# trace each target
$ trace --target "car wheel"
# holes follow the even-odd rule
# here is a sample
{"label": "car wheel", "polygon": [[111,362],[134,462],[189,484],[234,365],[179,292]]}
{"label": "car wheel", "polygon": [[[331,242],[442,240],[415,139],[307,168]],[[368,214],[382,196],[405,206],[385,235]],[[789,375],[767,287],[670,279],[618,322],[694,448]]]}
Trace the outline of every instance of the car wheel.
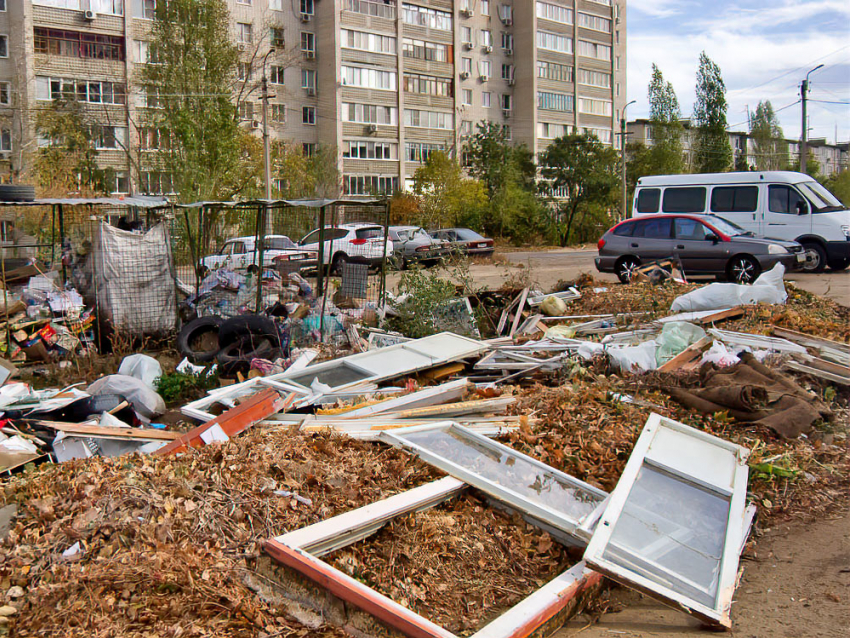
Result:
{"label": "car wheel", "polygon": [[730,281],[740,284],[749,284],[753,283],[760,273],[760,267],[757,261],[751,257],[744,255],[733,257],[729,263],[727,270],[727,274]]}
{"label": "car wheel", "polygon": [[343,265],[348,262],[348,256],[343,253],[337,253],[333,258],[331,268],[331,274],[337,275],[341,276],[342,272]]}
{"label": "car wheel", "polygon": [[258,273],[259,272],[259,268],[256,264],[252,264],[247,267],[246,272],[253,275]]}
{"label": "car wheel", "polygon": [[192,321],[184,325],[178,335],[176,345],[179,352],[195,364],[214,361],[220,349],[218,340],[219,332],[222,321],[219,317],[203,317]]}
{"label": "car wheel", "polygon": [[640,266],[640,261],[633,257],[625,257],[618,261],[616,268],[616,273],[621,283],[626,284],[630,283],[634,274],[635,270]]}
{"label": "car wheel", "polygon": [[842,271],[846,269],[850,266],[850,259],[844,258],[846,259],[839,259],[833,260],[828,263],[830,269],[837,272]]}
{"label": "car wheel", "polygon": [[825,250],[819,243],[813,242],[807,242],[802,244],[806,253],[807,259],[803,267],[803,271],[809,273],[819,273],[823,272],[827,264],[827,256]]}

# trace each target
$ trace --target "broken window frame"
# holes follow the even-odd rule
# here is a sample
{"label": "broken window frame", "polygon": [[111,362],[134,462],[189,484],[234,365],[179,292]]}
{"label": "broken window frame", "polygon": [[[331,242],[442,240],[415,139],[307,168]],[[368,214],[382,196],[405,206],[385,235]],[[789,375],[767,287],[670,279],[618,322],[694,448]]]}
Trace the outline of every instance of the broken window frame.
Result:
{"label": "broken window frame", "polygon": [[[366,539],[395,518],[435,507],[463,493],[469,486],[456,478],[445,477],[438,480],[266,541],[263,548],[272,558],[322,586],[339,598],[374,616],[387,625],[415,638],[458,638],[454,634],[337,569],[318,557]],[[469,638],[519,638],[530,636],[553,620],[558,621],[579,595],[602,583],[602,575],[588,569],[584,561],[579,561],[477,631]]]}
{"label": "broken window frame", "polygon": [[488,495],[507,504],[531,519],[562,532],[561,538],[579,546],[586,545],[586,536],[580,530],[581,526],[598,508],[577,519],[542,504],[531,501],[511,488],[500,485],[421,446],[405,439],[407,434],[444,430],[451,430],[477,445],[497,454],[505,454],[529,463],[562,483],[566,483],[598,497],[600,502],[604,502],[608,494],[603,491],[524,454],[451,421],[439,424],[416,426],[383,432],[378,439],[388,444],[411,452],[429,464],[473,486]]}
{"label": "broken window frame", "polygon": [[[747,458],[750,450],[653,413],[647,421],[605,509],[595,526],[595,530],[584,554],[584,560],[594,569],[619,582],[643,592],[672,607],[682,609],[707,623],[731,627],[730,611],[737,578],[739,556],[749,528],[751,514],[746,505],[748,473]],[[603,557],[641,470],[645,465],[661,471],[672,478],[688,485],[692,485],[729,499],[729,509],[717,584],[715,606],[711,608],[674,589],[670,588]],[[719,479],[712,482],[706,478],[712,473],[712,468],[693,463],[693,454],[689,459],[690,467],[686,469],[681,459],[665,458],[664,454],[652,450],[652,445],[659,433],[666,428],[693,438],[694,446],[710,445],[734,456],[731,482]],[[664,571],[669,571],[654,561],[632,552],[641,561]],[[709,460],[706,455],[699,455],[705,461]],[[675,455],[681,457],[681,448]]]}

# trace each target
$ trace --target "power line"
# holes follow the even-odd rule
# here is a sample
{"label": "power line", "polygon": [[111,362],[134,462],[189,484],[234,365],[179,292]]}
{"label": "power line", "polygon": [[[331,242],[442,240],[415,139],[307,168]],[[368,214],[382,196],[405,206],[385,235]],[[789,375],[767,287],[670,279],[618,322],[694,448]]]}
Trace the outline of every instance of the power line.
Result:
{"label": "power line", "polygon": [[[774,110],[774,114],[778,113],[794,106],[800,103],[801,101],[799,98],[798,100],[785,106],[779,108]],[[726,127],[727,131],[737,126],[740,126],[744,124],[748,124],[750,120],[749,119]]]}
{"label": "power line", "polygon": [[846,45],[827,54],[819,58],[810,61],[797,68],[790,70],[753,87],[746,87],[729,91],[729,94],[750,90],[754,90],[765,86],[781,78],[801,70],[812,64],[819,62],[835,54],[850,48],[850,45]]}

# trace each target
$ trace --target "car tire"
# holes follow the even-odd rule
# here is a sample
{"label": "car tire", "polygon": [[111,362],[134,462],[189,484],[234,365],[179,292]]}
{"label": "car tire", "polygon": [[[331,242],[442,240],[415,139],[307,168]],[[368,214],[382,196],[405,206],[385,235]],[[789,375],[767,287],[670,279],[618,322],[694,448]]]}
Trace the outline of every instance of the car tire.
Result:
{"label": "car tire", "polygon": [[727,265],[727,276],[730,282],[740,284],[752,284],[760,274],[761,268],[757,260],[747,255],[739,255],[732,258]]}
{"label": "car tire", "polygon": [[826,252],[822,245],[816,242],[803,242],[802,246],[807,255],[807,259],[802,268],[803,272],[810,273],[820,273],[825,270],[827,263],[827,257]]}
{"label": "car tire", "polygon": [[258,358],[272,360],[276,358],[281,351],[269,337],[250,335],[241,338],[222,349],[216,356],[216,360],[222,368],[222,372],[227,375],[232,375],[238,372],[245,374],[250,370],[251,361]]}
{"label": "car tire", "polygon": [[640,266],[640,262],[637,258],[630,256],[619,259],[615,267],[615,271],[621,283],[626,284],[630,283],[635,269]]}
{"label": "car tire", "polygon": [[192,362],[197,364],[213,362],[220,349],[218,345],[219,330],[222,322],[220,317],[202,317],[189,322],[183,326],[178,335],[176,344],[178,351]]}
{"label": "car tire", "polygon": [[223,349],[238,341],[248,338],[260,339],[265,337],[278,345],[279,339],[277,325],[272,318],[260,315],[241,315],[222,321],[218,331],[218,340],[219,348]]}
{"label": "car tire", "polygon": [[842,271],[846,269],[850,266],[850,259],[846,258],[842,259],[838,259],[828,262],[830,270],[837,272]]}
{"label": "car tire", "polygon": [[345,253],[339,252],[333,256],[330,273],[333,275],[341,276],[342,272],[343,265],[348,262],[348,257]]}

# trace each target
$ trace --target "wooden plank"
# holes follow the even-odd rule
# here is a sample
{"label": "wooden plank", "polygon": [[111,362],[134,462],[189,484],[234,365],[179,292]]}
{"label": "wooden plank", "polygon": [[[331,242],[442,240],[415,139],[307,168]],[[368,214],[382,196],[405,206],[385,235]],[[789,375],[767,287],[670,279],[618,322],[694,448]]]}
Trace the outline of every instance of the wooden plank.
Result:
{"label": "wooden plank", "polygon": [[409,418],[413,419],[427,417],[444,417],[493,412],[503,410],[516,401],[516,397],[503,397],[499,398],[476,400],[400,411],[385,414],[388,418],[405,419]]}
{"label": "wooden plank", "polygon": [[180,437],[181,433],[150,428],[127,428],[103,426],[83,423],[79,424],[44,421],[37,421],[36,424],[69,434],[94,437],[107,437],[119,439],[140,439],[164,441],[173,441]]}
{"label": "wooden plank", "polygon": [[427,388],[398,397],[392,398],[340,414],[341,418],[355,418],[389,412],[400,409],[412,409],[420,407],[425,407],[435,404],[443,404],[460,398],[472,385],[467,379],[460,379],[437,386]]}
{"label": "wooden plank", "polygon": [[517,330],[522,319],[522,312],[525,306],[529,292],[529,288],[524,288],[520,296],[520,300],[517,308],[512,326],[509,335],[510,337],[514,337]]}
{"label": "wooden plank", "polygon": [[792,360],[785,363],[784,367],[814,376],[819,378],[837,383],[843,385],[850,385],[850,376],[837,374]]}
{"label": "wooden plank", "polygon": [[460,373],[464,371],[466,367],[465,363],[457,362],[447,364],[419,373],[420,377],[434,381],[439,381]]}
{"label": "wooden plank", "polygon": [[519,294],[511,303],[508,307],[504,309],[501,315],[497,328],[496,334],[500,335],[504,332],[510,313],[518,303],[522,293]]}
{"label": "wooden plank", "polygon": [[671,372],[679,369],[686,364],[689,363],[702,354],[703,350],[712,343],[712,339],[706,336],[688,347],[680,353],[658,368],[658,372]]}
{"label": "wooden plank", "polygon": [[819,351],[822,358],[827,359],[842,366],[850,366],[850,345],[784,328],[774,326],[771,331],[775,336],[780,337],[799,344],[803,346],[813,348]]}

